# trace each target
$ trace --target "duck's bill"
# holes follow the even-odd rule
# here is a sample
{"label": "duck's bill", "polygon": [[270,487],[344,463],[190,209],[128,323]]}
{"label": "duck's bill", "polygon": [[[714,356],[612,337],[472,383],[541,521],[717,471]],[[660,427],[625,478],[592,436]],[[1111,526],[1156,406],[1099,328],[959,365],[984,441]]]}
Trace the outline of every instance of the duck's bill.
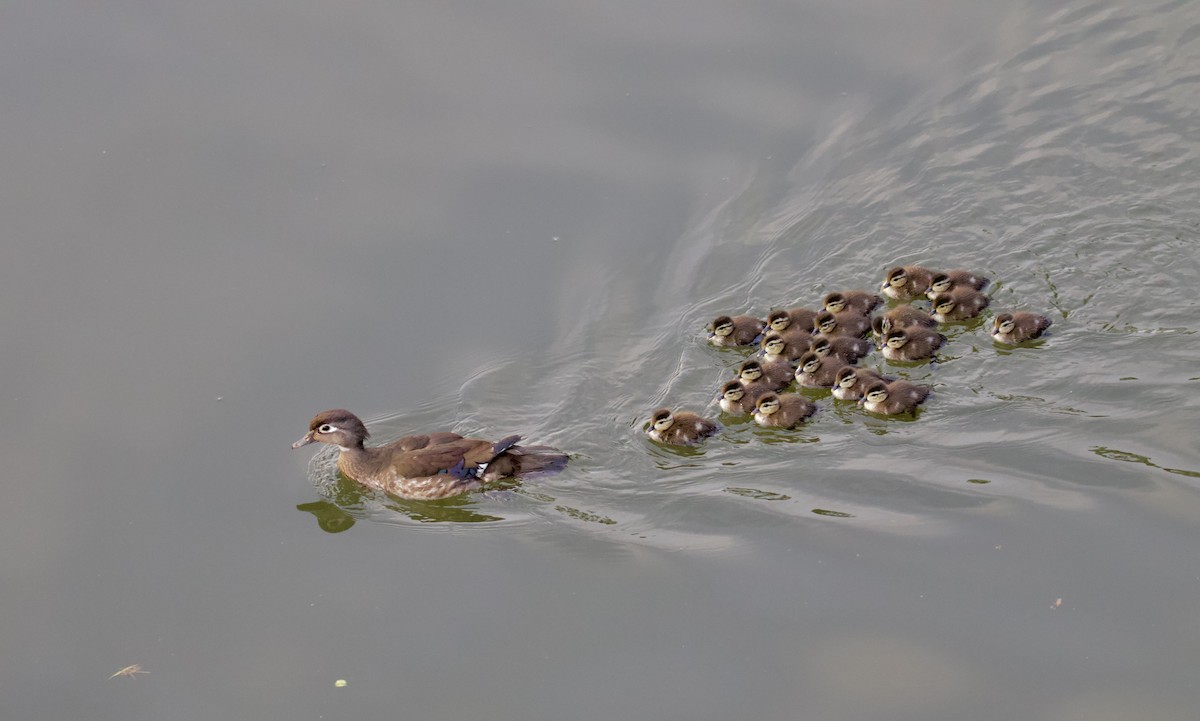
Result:
{"label": "duck's bill", "polygon": [[299,440],[292,444],[291,448],[296,449],[309,444],[316,442],[311,431]]}

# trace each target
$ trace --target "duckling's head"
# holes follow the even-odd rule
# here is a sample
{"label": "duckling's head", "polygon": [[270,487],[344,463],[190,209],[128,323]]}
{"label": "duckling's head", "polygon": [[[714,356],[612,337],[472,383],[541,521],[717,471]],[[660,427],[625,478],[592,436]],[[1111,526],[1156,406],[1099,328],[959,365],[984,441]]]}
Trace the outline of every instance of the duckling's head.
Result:
{"label": "duckling's head", "polygon": [[934,313],[941,315],[945,315],[951,313],[958,304],[952,295],[945,293],[940,293],[933,296],[932,303]]}
{"label": "duckling's head", "polygon": [[671,411],[666,408],[659,408],[652,413],[651,424],[652,429],[659,432],[663,432],[670,428],[674,423],[674,417]]}
{"label": "duckling's head", "polygon": [[902,288],[907,284],[908,280],[907,272],[902,266],[896,266],[887,271],[885,285],[895,288]]}
{"label": "duckling's head", "polygon": [[887,347],[895,349],[901,348],[909,341],[909,337],[907,333],[904,329],[896,329],[887,333],[884,338],[884,342]]}
{"label": "duckling's head", "polygon": [[782,354],[786,347],[786,343],[782,337],[777,333],[772,333],[765,336],[761,343],[763,351],[766,355],[777,355]]}
{"label": "duckling's head", "polygon": [[770,415],[780,410],[781,402],[777,394],[772,393],[768,393],[759,398],[756,404],[756,412],[763,415]]}
{"label": "duckling's head", "polygon": [[729,316],[719,316],[712,321],[711,328],[712,335],[718,337],[726,337],[732,334],[734,330],[734,324],[733,319]]}
{"label": "duckling's head", "polygon": [[837,313],[843,311],[847,305],[847,301],[844,295],[838,292],[835,292],[825,295],[822,302],[824,309],[832,313]]}
{"label": "duckling's head", "polygon": [[328,443],[345,449],[352,448],[361,448],[365,439],[369,438],[369,433],[361,420],[351,412],[341,409],[333,409],[317,414],[310,423],[308,433],[298,441],[292,444],[293,449],[316,442]]}
{"label": "duckling's head", "polygon": [[754,360],[748,360],[739,367],[738,374],[740,380],[746,382],[754,382],[763,376],[763,370],[760,363]]}
{"label": "duckling's head", "polygon": [[835,377],[835,383],[837,387],[848,388],[852,387],[857,381],[857,369],[853,366],[845,366],[839,370]]}
{"label": "duckling's head", "polygon": [[993,333],[1008,334],[1012,333],[1015,327],[1015,323],[1013,315],[1009,313],[1002,313],[994,317],[993,322]]}
{"label": "duckling's head", "polygon": [[872,332],[876,335],[882,337],[890,330],[891,324],[890,320],[882,315],[873,317],[871,323]]}
{"label": "duckling's head", "polygon": [[768,315],[767,322],[772,331],[781,332],[787,329],[791,323],[791,318],[786,310],[775,310]]}
{"label": "duckling's head", "polygon": [[929,289],[927,295],[931,298],[935,295],[947,292],[952,288],[954,284],[952,279],[947,273],[939,273],[934,275]]}
{"label": "duckling's head", "polygon": [[820,367],[822,363],[822,357],[813,351],[809,351],[799,358],[799,371],[806,373],[815,373]]}
{"label": "duckling's head", "polygon": [[836,329],[837,325],[836,319],[832,312],[826,310],[816,316],[814,323],[814,328],[824,334],[829,335]]}
{"label": "duckling's head", "polygon": [[811,351],[822,357],[829,355],[832,349],[832,345],[830,339],[827,337],[815,338],[810,347]]}
{"label": "duckling's head", "polygon": [[734,379],[725,383],[721,389],[721,396],[725,399],[734,402],[741,400],[745,394],[745,387],[739,379]]}
{"label": "duckling's head", "polygon": [[881,381],[877,381],[866,388],[864,395],[864,400],[868,403],[881,403],[887,400],[889,393],[887,385]]}

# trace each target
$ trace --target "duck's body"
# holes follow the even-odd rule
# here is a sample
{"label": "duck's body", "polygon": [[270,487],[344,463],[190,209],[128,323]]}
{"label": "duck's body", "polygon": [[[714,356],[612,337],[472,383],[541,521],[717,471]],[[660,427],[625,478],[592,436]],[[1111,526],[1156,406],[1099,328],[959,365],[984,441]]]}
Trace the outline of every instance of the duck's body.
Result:
{"label": "duck's body", "polygon": [[989,298],[981,292],[969,287],[956,287],[950,291],[934,295],[932,299],[933,310],[932,317],[940,323],[952,322],[966,320],[976,317],[989,305]]}
{"label": "duck's body", "polygon": [[1038,314],[1021,311],[998,314],[993,320],[993,325],[990,335],[998,342],[1009,344],[1015,344],[1040,337],[1052,323],[1051,319]]}
{"label": "duck's body", "polygon": [[848,336],[835,336],[831,337],[822,335],[814,338],[809,347],[810,350],[824,357],[831,355],[841,359],[846,363],[853,364],[872,350],[872,344],[865,339]]}
{"label": "duck's body", "polygon": [[780,391],[792,382],[794,370],[789,362],[782,360],[770,362],[751,359],[741,364],[738,369],[738,378],[749,391],[755,392]]}
{"label": "duck's body", "polygon": [[894,267],[888,270],[881,288],[882,293],[895,300],[908,300],[923,297],[931,284],[934,273],[930,269],[913,265],[915,266]]}
{"label": "duck's body", "polygon": [[882,351],[885,358],[896,361],[915,361],[930,358],[946,341],[945,337],[936,331],[918,326],[893,330],[885,336]]}
{"label": "duck's body", "polygon": [[652,414],[651,423],[646,432],[649,437],[658,442],[671,445],[693,445],[718,432],[721,428],[718,424],[689,411],[672,411],[666,408],[659,408]]}
{"label": "duck's body", "polygon": [[822,336],[839,336],[862,337],[871,329],[871,323],[869,316],[848,309],[838,313],[833,313],[826,311],[819,313],[814,321],[814,327]]}
{"label": "duck's body", "polygon": [[863,315],[868,315],[884,301],[876,294],[860,290],[847,290],[849,291],[834,292],[827,294],[822,300],[824,309],[833,313],[838,313],[848,309]]}
{"label": "duck's body", "polygon": [[789,363],[794,361],[808,349],[812,336],[802,331],[789,330],[782,334],[772,331],[763,336],[761,344],[763,361],[772,362],[784,361]]}
{"label": "duck's body", "polygon": [[727,382],[722,386],[719,398],[719,405],[723,412],[733,415],[747,415],[754,412],[758,398],[766,393],[766,389],[750,390],[738,379],[734,379]]}
{"label": "duck's body", "polygon": [[347,477],[361,484],[402,498],[415,499],[440,499],[476,490],[483,484],[503,478],[560,470],[569,460],[565,454],[545,446],[518,446],[520,436],[514,435],[495,442],[481,439],[465,438],[449,431],[404,437],[382,446],[368,448],[363,445],[369,434],[361,419],[348,411],[337,409],[320,413],[311,421],[308,433],[291,447],[297,448],[317,441],[339,446],[338,468]]}
{"label": "duck's body", "polygon": [[864,408],[871,412],[886,415],[894,415],[912,413],[927,398],[931,391],[929,386],[921,385],[902,380],[897,380],[892,382],[876,381],[866,388],[863,403]]}
{"label": "duck's body", "polygon": [[881,315],[874,318],[872,322],[872,329],[878,336],[884,336],[893,329],[905,328],[913,326],[919,326],[929,328],[935,328],[938,323],[930,314],[923,310],[910,305],[900,305],[887,311]]}
{"label": "duck's body", "polygon": [[792,393],[777,394],[770,393],[762,396],[757,401],[754,418],[758,424],[765,427],[786,428],[792,428],[813,414],[816,410],[815,404],[804,396]]}
{"label": "duck's body", "polygon": [[987,277],[965,270],[951,270],[933,274],[927,296],[931,299],[937,294],[947,292],[955,288],[969,288],[980,292],[991,281]]}
{"label": "duck's body", "polygon": [[836,399],[847,401],[857,401],[863,397],[867,386],[877,381],[890,381],[891,379],[872,369],[847,366],[839,370],[835,377],[835,384],[831,392]]}
{"label": "duck's body", "polygon": [[727,347],[751,345],[757,342],[766,326],[763,320],[753,316],[745,315],[736,316],[718,316],[710,325],[709,343],[719,347]]}
{"label": "duck's body", "polygon": [[799,385],[806,387],[830,388],[834,385],[837,372],[849,364],[835,356],[831,355],[823,357],[812,351],[810,351],[800,358],[799,365],[795,372],[795,378]]}

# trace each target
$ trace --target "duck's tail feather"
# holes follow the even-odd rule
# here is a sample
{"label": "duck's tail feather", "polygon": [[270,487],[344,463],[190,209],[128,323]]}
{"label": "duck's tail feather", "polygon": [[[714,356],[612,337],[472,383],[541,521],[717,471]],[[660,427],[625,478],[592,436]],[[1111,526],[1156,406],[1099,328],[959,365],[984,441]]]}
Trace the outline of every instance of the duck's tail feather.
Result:
{"label": "duck's tail feather", "polygon": [[511,446],[490,462],[481,477],[482,481],[489,482],[503,478],[514,477],[528,478],[536,476],[546,475],[560,471],[567,465],[569,458],[566,454],[550,446]]}

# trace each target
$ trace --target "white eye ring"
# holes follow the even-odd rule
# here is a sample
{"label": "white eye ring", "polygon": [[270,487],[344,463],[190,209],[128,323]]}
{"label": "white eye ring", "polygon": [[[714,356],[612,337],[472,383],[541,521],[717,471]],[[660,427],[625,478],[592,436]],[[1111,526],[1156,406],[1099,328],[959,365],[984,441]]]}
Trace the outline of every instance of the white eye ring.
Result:
{"label": "white eye ring", "polygon": [[324,424],[317,429],[319,433],[328,434],[339,430],[334,426],[330,424]]}

